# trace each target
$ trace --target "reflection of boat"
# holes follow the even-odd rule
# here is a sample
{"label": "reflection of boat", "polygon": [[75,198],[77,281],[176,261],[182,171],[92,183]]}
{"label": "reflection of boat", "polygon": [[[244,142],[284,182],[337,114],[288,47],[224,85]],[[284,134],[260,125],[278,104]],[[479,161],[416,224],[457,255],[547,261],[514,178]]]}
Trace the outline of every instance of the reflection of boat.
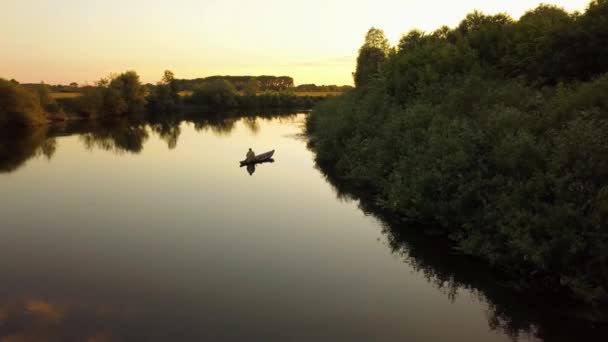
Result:
{"label": "reflection of boat", "polygon": [[251,160],[246,160],[240,161],[240,165],[242,166],[251,164],[255,164],[259,163],[268,162],[272,161],[272,155],[273,157],[275,151],[273,150],[268,152],[257,155]]}

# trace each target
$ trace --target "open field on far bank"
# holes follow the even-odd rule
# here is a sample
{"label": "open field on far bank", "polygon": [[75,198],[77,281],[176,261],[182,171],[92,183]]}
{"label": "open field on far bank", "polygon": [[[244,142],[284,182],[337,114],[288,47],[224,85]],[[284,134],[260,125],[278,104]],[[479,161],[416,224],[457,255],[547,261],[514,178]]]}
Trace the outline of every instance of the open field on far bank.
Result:
{"label": "open field on far bank", "polygon": [[[301,97],[307,96],[318,97],[322,97],[337,96],[342,94],[342,92],[334,92],[328,91],[330,92],[294,92],[295,95]],[[75,98],[81,96],[81,93],[77,92],[53,92],[49,95],[53,98],[56,99]],[[179,91],[179,95],[183,97],[192,95],[193,91]]]}
{"label": "open field on far bank", "polygon": [[81,96],[81,93],[77,92],[52,92],[50,95],[51,98],[55,99],[74,98]]}
{"label": "open field on far bank", "polygon": [[295,92],[296,97],[297,96],[304,96],[321,97],[338,96],[342,94],[344,92],[336,91],[320,91],[318,92]]}

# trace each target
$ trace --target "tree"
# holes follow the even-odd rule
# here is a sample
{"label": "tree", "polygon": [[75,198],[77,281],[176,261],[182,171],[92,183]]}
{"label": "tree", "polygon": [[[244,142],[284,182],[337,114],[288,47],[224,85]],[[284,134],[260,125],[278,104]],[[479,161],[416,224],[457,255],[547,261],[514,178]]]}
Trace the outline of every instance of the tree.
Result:
{"label": "tree", "polygon": [[380,70],[380,65],[385,61],[390,49],[389,41],[386,38],[383,30],[372,27],[366,34],[364,45],[359,50],[359,54],[357,60],[357,66],[354,75],[354,79],[356,87],[365,87],[369,82]]}
{"label": "tree", "polygon": [[390,49],[390,45],[387,39],[383,30],[372,27],[367,33],[365,38],[365,42],[362,48],[376,48],[382,51],[385,55],[389,53]]}
{"label": "tree", "polygon": [[147,99],[148,105],[147,107],[150,112],[154,114],[168,114],[176,112],[178,110],[181,103],[181,99],[178,92],[178,85],[175,79],[173,72],[166,70],[160,82],[156,86],[152,86],[150,93]]}
{"label": "tree", "polygon": [[165,70],[164,73],[162,80],[162,83],[165,84],[169,84],[175,81],[174,73],[173,72],[169,70]]}
{"label": "tree", "polygon": [[190,99],[192,103],[203,106],[207,106],[211,108],[231,108],[236,106],[237,104],[236,100],[237,92],[234,86],[229,81],[221,79],[217,79],[203,84],[195,89]]}
{"label": "tree", "polygon": [[117,75],[111,75],[107,78],[103,78],[97,82],[97,87],[86,88],[82,96],[78,98],[78,107],[81,113],[90,116],[105,115],[116,116],[140,113],[146,103],[146,88],[142,85],[136,72],[132,71],[128,71]]}
{"label": "tree", "polygon": [[[145,97],[145,90],[140,81],[138,74],[134,71],[128,71],[117,76],[110,81],[108,88],[116,92],[119,98],[123,100],[126,106],[126,111],[120,114],[129,113],[135,113],[141,111],[146,102]],[[110,97],[111,99],[117,98],[113,93]]]}
{"label": "tree", "polygon": [[42,123],[46,120],[46,116],[40,102],[40,98],[38,94],[10,81],[5,80],[0,78],[0,126],[12,124],[21,125],[30,125]]}
{"label": "tree", "polygon": [[252,77],[247,83],[246,88],[245,86],[244,93],[247,95],[251,96],[255,96],[259,91],[260,87],[260,83],[257,79]]}
{"label": "tree", "polygon": [[78,87],[78,83],[77,82],[73,82],[68,85],[71,87],[76,88]]}

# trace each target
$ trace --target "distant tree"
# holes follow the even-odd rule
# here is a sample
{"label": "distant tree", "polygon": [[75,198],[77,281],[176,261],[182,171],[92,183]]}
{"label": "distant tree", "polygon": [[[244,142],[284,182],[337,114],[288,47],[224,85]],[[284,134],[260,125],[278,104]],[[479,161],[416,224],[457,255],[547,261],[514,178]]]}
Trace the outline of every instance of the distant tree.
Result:
{"label": "distant tree", "polygon": [[254,96],[258,93],[260,89],[260,85],[259,81],[255,78],[252,77],[248,82],[244,90],[245,95]]}
{"label": "distant tree", "polygon": [[40,102],[40,98],[36,92],[29,90],[18,84],[0,78],[0,126],[13,124],[20,125],[31,125],[41,123],[46,121],[46,115]]}
{"label": "distant tree", "polygon": [[387,39],[383,30],[372,27],[367,33],[365,39],[364,47],[372,48],[376,48],[380,50],[386,54],[388,54],[390,50],[390,45]]}
{"label": "distant tree", "polygon": [[78,83],[74,82],[73,82],[68,85],[71,87],[77,88],[78,87]]}
{"label": "distant tree", "polygon": [[175,78],[173,72],[166,70],[160,82],[156,86],[152,86],[151,89],[150,94],[147,99],[149,111],[155,114],[166,114],[175,113],[179,108],[181,101],[178,90],[178,83]]}
{"label": "distant tree", "polygon": [[165,70],[164,73],[162,80],[162,83],[165,84],[169,84],[175,81],[174,73],[173,72],[169,70]]}
{"label": "distant tree", "polygon": [[19,84],[19,82],[13,78],[13,79],[10,80],[10,82],[12,82],[14,84]]}
{"label": "distant tree", "polygon": [[237,105],[236,99],[237,93],[236,89],[228,80],[217,79],[210,82],[205,83],[195,89],[190,99],[193,104],[215,108],[231,108]]}
{"label": "distant tree", "polygon": [[126,112],[133,113],[140,112],[146,102],[145,97],[145,89],[140,81],[138,74],[134,71],[128,71],[121,74],[112,79],[109,84],[109,89],[114,90],[119,97],[126,103]]}
{"label": "distant tree", "polygon": [[88,117],[95,117],[101,114],[102,109],[103,111],[104,96],[102,88],[92,87],[86,87],[83,91],[81,96],[77,98],[77,106],[79,114],[84,115]]}
{"label": "distant tree", "polygon": [[85,87],[82,96],[78,98],[77,103],[80,113],[89,116],[120,116],[128,114],[135,114],[141,112],[146,102],[146,88],[142,85],[136,72],[132,71],[128,71],[124,73],[107,77],[99,80],[96,87]]}
{"label": "distant tree", "polygon": [[381,64],[385,61],[390,49],[389,43],[385,36],[384,31],[373,27],[367,32],[364,44],[359,50],[359,54],[357,60],[357,65],[354,77],[355,85],[358,87],[366,86],[373,77],[379,72]]}

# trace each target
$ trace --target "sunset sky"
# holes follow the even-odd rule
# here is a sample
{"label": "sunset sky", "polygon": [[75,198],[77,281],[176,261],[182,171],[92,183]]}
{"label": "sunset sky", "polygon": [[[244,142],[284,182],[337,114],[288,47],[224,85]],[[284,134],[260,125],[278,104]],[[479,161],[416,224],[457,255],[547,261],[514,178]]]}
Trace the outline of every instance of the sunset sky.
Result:
{"label": "sunset sky", "polygon": [[270,0],[2,0],[0,15],[0,77],[26,82],[67,83],[71,82],[90,83],[112,72],[136,70],[145,82],[155,83],[166,69],[172,70],[178,78],[192,78],[216,75],[288,75],[294,77],[296,83],[351,84],[357,51],[367,30],[372,26],[384,29],[393,44],[402,34],[415,27],[430,32],[444,24],[455,26],[468,13],[476,9],[489,13],[506,12],[515,18],[542,2],[556,4],[570,10],[584,10],[590,0],[515,0],[511,1],[479,0],[456,1],[434,0],[384,0],[364,1],[342,0],[310,0],[304,1]]}

